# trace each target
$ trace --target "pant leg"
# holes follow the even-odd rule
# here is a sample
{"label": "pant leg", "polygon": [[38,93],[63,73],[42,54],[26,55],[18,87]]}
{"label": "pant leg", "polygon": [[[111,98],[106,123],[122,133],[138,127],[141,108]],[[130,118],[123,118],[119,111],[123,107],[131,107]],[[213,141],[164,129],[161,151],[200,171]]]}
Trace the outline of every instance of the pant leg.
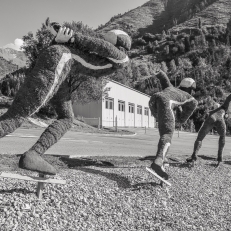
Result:
{"label": "pant leg", "polygon": [[226,125],[224,120],[220,120],[220,121],[216,123],[216,126],[218,134],[220,135],[218,147],[218,154],[217,161],[220,162],[222,161],[223,157],[223,151],[225,144],[226,129]]}
{"label": "pant leg", "polygon": [[164,98],[158,98],[156,102],[158,118],[158,124],[160,136],[155,162],[157,165],[162,166],[168,150],[171,144],[171,142],[175,127],[175,120],[173,110],[171,109],[169,100]]}
{"label": "pant leg", "polygon": [[192,156],[192,159],[195,159],[196,161],[197,155],[202,145],[202,142],[205,137],[213,127],[215,122],[211,117],[208,117],[202,125],[198,133],[197,139],[196,140],[194,144],[194,148]]}
{"label": "pant leg", "polygon": [[38,140],[29,150],[28,152],[35,152],[40,155],[44,154],[46,150],[47,150],[54,144],[71,128],[73,121],[74,115],[72,107],[71,98],[71,97],[67,81],[66,80],[61,86],[57,93],[52,100],[52,104],[55,108],[58,118],[52,124],[47,127]]}

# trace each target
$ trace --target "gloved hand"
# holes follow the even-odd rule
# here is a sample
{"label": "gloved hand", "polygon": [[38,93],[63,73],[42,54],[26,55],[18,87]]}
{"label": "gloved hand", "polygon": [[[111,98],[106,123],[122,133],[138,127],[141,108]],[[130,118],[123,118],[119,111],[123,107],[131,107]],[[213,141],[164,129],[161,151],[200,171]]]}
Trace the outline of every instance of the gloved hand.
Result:
{"label": "gloved hand", "polygon": [[73,30],[72,30],[69,28],[64,27],[60,27],[59,31],[58,32],[56,38],[55,36],[55,41],[58,43],[65,43],[67,42],[72,38],[73,34]]}

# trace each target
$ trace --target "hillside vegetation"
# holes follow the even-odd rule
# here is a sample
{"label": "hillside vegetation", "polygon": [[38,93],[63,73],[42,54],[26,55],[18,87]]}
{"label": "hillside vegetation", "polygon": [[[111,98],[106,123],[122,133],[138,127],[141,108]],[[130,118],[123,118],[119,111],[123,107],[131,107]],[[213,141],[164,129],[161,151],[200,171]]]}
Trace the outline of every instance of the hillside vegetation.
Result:
{"label": "hillside vegetation", "polygon": [[98,31],[107,31],[113,29],[119,28],[124,30],[130,34],[133,37],[145,34],[146,33],[154,33],[152,34],[160,33],[164,30],[168,30],[174,28],[174,30],[184,26],[189,27],[193,27],[197,26],[197,21],[200,16],[205,25],[209,25],[220,24],[226,25],[229,20],[231,12],[231,2],[228,0],[150,0],[141,6],[131,10],[125,13],[114,16],[104,25],[99,25]]}

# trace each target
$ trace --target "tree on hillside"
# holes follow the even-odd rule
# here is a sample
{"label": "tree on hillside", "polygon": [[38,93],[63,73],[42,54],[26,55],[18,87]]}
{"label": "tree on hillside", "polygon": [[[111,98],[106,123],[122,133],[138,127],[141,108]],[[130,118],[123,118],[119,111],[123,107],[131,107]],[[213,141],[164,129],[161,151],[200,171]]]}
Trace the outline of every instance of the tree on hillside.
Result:
{"label": "tree on hillside", "polygon": [[169,67],[169,71],[172,75],[173,74],[176,72],[177,68],[175,62],[175,61],[173,58],[170,62]]}
{"label": "tree on hillside", "polygon": [[161,70],[166,73],[168,72],[168,68],[166,64],[166,62],[162,61],[161,64]]}
{"label": "tree on hillside", "polygon": [[200,16],[198,19],[198,28],[201,29],[202,28],[202,24]]}
{"label": "tree on hillside", "polygon": [[40,53],[43,49],[49,46],[51,41],[52,41],[53,36],[46,28],[44,24],[42,24],[42,26],[36,33],[35,37],[34,37],[32,32],[30,32],[22,38],[24,42],[24,44],[22,47],[24,50],[25,55],[26,53],[27,59],[27,64],[29,68],[33,68]]}
{"label": "tree on hillside", "polygon": [[190,46],[190,40],[188,35],[186,38],[185,36],[185,52],[189,52],[191,47]]}

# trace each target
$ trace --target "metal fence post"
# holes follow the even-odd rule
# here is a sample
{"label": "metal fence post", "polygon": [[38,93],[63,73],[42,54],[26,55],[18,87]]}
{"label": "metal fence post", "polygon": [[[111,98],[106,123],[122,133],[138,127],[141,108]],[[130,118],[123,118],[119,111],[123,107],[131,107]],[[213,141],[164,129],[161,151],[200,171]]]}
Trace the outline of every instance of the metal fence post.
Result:
{"label": "metal fence post", "polygon": [[100,131],[100,116],[98,119],[98,128]]}
{"label": "metal fence post", "polygon": [[116,133],[118,131],[117,122],[117,115],[115,118],[115,125]]}

